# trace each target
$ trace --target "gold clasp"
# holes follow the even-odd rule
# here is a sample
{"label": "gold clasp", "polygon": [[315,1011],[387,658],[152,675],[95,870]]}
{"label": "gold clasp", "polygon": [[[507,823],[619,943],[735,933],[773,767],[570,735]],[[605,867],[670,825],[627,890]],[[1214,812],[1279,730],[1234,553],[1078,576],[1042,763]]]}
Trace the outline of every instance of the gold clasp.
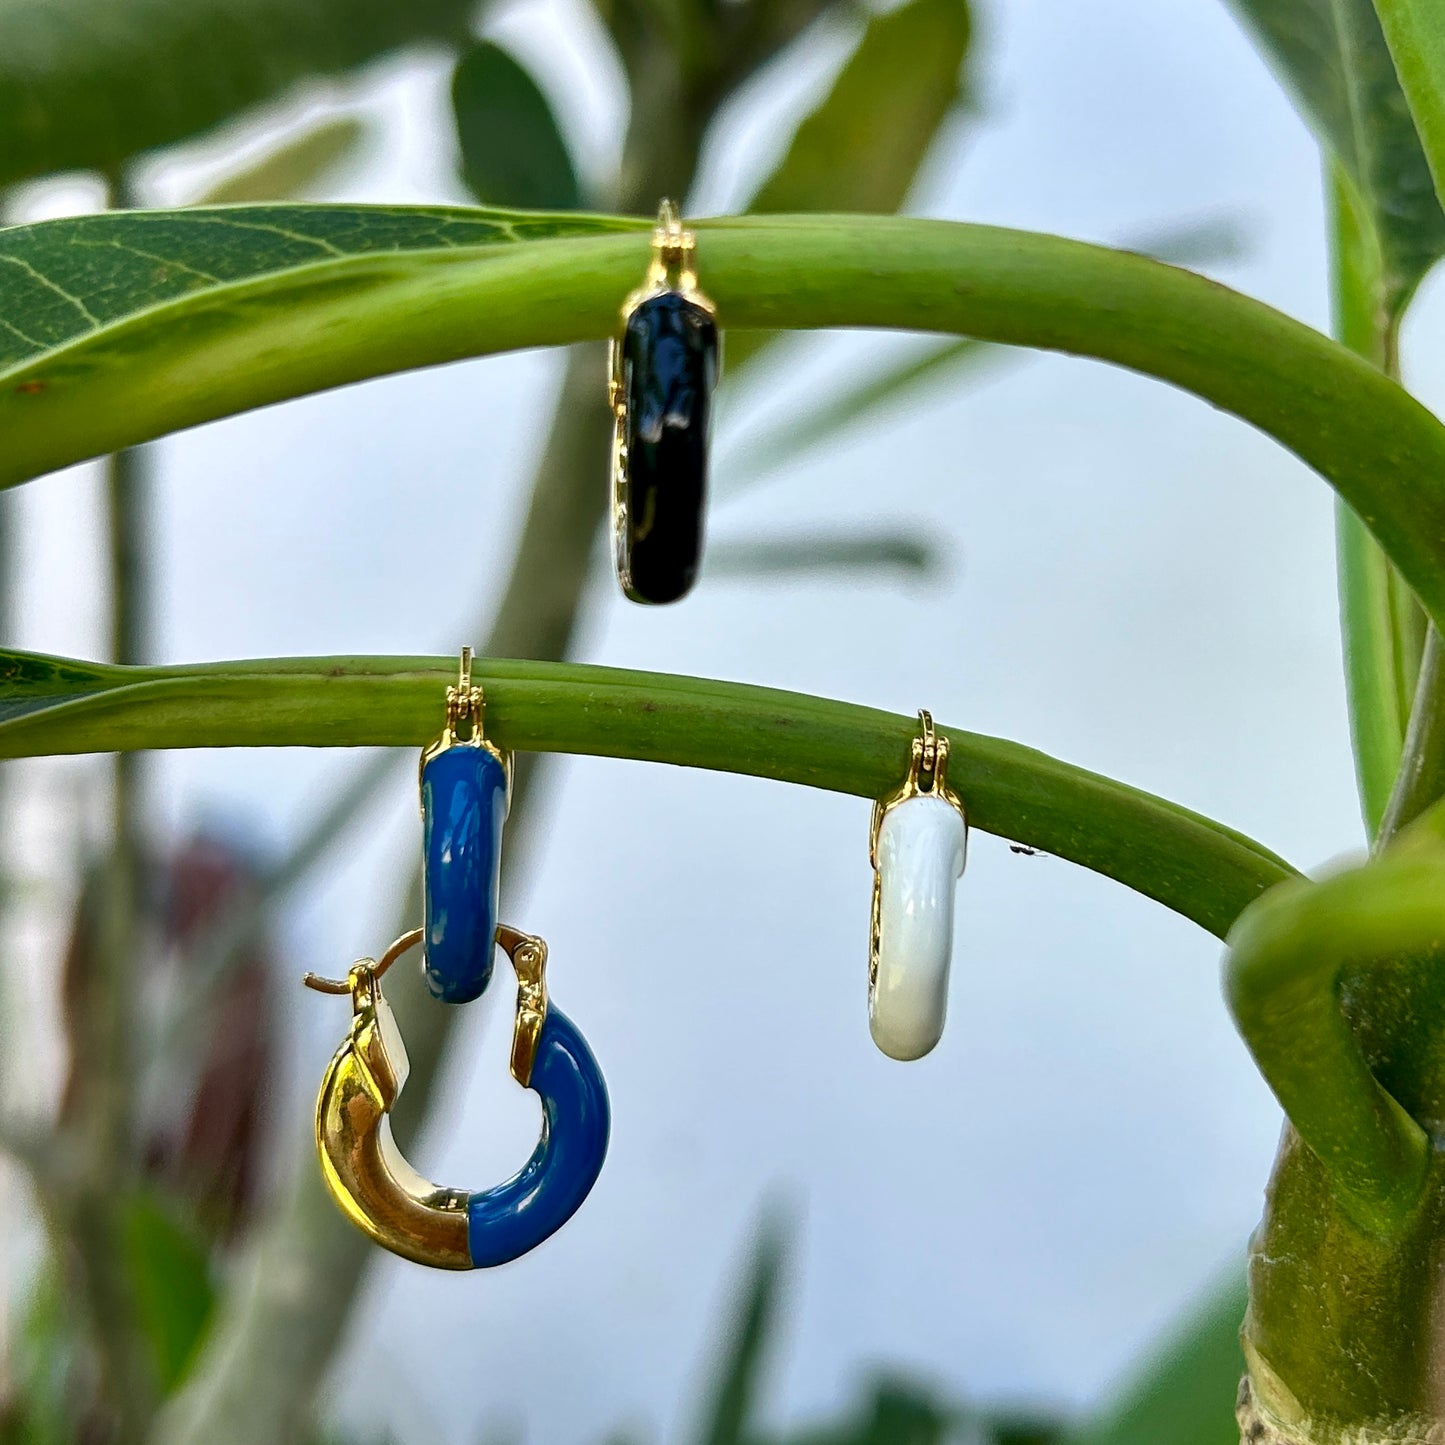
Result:
{"label": "gold clasp", "polygon": [[657,223],[652,235],[653,261],[646,281],[649,287],[666,286],[684,293],[696,290],[696,234],[683,226],[675,202],[665,198],[660,203]]}
{"label": "gold clasp", "polygon": [[919,730],[911,745],[909,772],[902,785],[895,793],[874,802],[870,830],[870,863],[876,870],[878,837],[884,815],[890,808],[914,796],[939,795],[962,813],[963,809],[960,799],[947,785],[946,775],[949,752],[949,738],[936,732],[931,714],[927,709],[919,709]]}
{"label": "gold clasp", "polygon": [[516,973],[518,988],[510,1069],[517,1082],[524,1087],[529,1087],[541,1032],[547,1015],[548,999],[545,977],[548,949],[544,940],[506,925],[499,925],[496,934],[497,941],[508,953]]}
{"label": "gold clasp", "polygon": [[365,958],[353,963],[346,978],[341,980],[330,979],[312,972],[304,974],[302,982],[308,988],[330,995],[351,995],[354,1011],[358,1011],[371,996],[377,983],[399,958],[422,940],[424,929],[416,928],[403,934],[385,951],[380,960]]}
{"label": "gold clasp", "polygon": [[[473,649],[465,645],[461,650],[459,665],[458,683],[446,689],[446,720],[442,738],[448,747],[460,741],[480,740],[484,735],[484,692],[481,686],[472,684]],[[460,729],[463,722],[470,724],[467,737],[463,740]]]}
{"label": "gold clasp", "polygon": [[[623,334],[634,310],[646,300],[670,290],[676,290],[711,313],[716,313],[713,304],[698,288],[695,233],[682,225],[677,207],[671,199],[665,199],[660,202],[657,223],[651,236],[652,257],[642,285],[628,294],[621,309]],[[622,369],[623,335],[619,333],[609,343],[608,372],[608,403],[619,423],[626,416]],[[614,441],[613,469],[615,482],[625,464],[625,452],[619,453],[621,432]]]}
{"label": "gold clasp", "polygon": [[472,682],[473,649],[468,645],[461,648],[457,684],[447,686],[445,719],[442,732],[422,750],[418,766],[418,785],[420,794],[421,781],[427,765],[433,758],[452,747],[460,745],[480,747],[490,751],[504,766],[506,773],[508,811],[510,807],[513,780],[513,760],[511,752],[502,750],[486,738],[484,725],[485,697],[483,686]]}

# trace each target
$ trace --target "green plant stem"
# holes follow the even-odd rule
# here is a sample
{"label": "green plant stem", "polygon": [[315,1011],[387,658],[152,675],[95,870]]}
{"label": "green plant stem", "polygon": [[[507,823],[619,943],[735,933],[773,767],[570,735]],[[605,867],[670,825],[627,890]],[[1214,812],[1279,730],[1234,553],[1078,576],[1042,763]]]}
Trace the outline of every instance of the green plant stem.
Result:
{"label": "green plant stem", "polygon": [[1316,884],[1297,879],[1281,885],[1247,910],[1230,934],[1225,973],[1226,996],[1237,1025],[1257,1063],[1298,1134],[1323,1165],[1342,1204],[1361,1228],[1388,1235],[1402,1227],[1419,1204],[1432,1145],[1427,1134],[1377,1081],[1340,1003],[1339,986],[1344,969],[1376,966],[1404,954],[1431,950],[1445,933],[1445,853],[1423,858],[1408,850]]}
{"label": "green plant stem", "polygon": [[[808,696],[723,682],[585,666],[479,659],[475,671],[487,690],[489,736],[513,749],[635,758],[760,776],[872,798],[884,794],[904,772],[914,719]],[[69,688],[88,687],[89,695],[24,712],[0,724],[0,757],[92,750],[102,738],[111,747],[422,745],[436,730],[436,703],[455,663],[437,658],[308,659],[128,670],[7,654],[0,672],[26,666],[70,675]],[[973,825],[1092,867],[1170,906],[1221,936],[1250,898],[1292,871],[1259,845],[1185,810],[1015,744],[953,728],[952,777],[968,800]],[[0,699],[15,710],[26,690],[12,682]]]}
{"label": "green plant stem", "polygon": [[[881,326],[955,333],[1097,357],[1168,380],[1259,426],[1325,475],[1373,533],[1437,621],[1445,620],[1445,556],[1434,542],[1445,530],[1445,426],[1377,368],[1302,324],[1195,275],[1141,257],[1051,237],[955,223],[879,217],[767,217],[697,223],[707,285],[731,327]],[[13,483],[101,451],[240,410],[378,374],[494,351],[602,338],[614,327],[617,303],[646,264],[647,234],[590,232],[556,239],[336,256],[253,280],[207,287],[96,328],[0,375],[1,481]],[[190,224],[217,229],[202,211],[160,221],[173,239]],[[306,225],[307,207],[269,208],[270,224]],[[5,234],[7,252],[19,260],[38,227]]]}
{"label": "green plant stem", "polygon": [[[1438,629],[1426,623],[1422,610],[1401,575],[1353,512],[1342,503],[1338,513],[1338,546],[1342,625],[1351,722],[1362,807],[1369,835],[1378,849],[1445,791],[1445,674],[1442,670]],[[1398,382],[1400,374],[1398,338],[1402,299],[1386,278],[1380,247],[1369,220],[1362,214],[1338,165],[1332,170],[1332,255],[1336,330],[1342,342]]]}
{"label": "green plant stem", "polygon": [[[1351,730],[1362,811],[1369,837],[1377,836],[1400,764],[1424,639],[1424,620],[1420,608],[1383,549],[1349,505],[1342,500],[1337,506],[1337,543],[1342,635]],[[1340,341],[1364,360],[1398,381],[1398,318],[1384,272],[1382,253],[1371,222],[1360,208],[1340,167],[1333,163],[1327,174],[1331,203],[1331,253],[1335,331]]]}
{"label": "green plant stem", "polygon": [[1382,847],[1445,794],[1445,659],[1438,630],[1430,626],[1417,687],[1415,704],[1411,712],[1401,762],[1377,837],[1377,846]]}

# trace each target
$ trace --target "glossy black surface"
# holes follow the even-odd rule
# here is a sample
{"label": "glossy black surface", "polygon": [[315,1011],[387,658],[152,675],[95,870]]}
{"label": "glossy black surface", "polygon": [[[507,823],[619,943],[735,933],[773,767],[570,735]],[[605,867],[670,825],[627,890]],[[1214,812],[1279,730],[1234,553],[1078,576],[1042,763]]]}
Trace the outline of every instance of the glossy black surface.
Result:
{"label": "glossy black surface", "polygon": [[628,320],[623,344],[622,377],[626,411],[623,436],[627,452],[622,497],[626,514],[620,541],[619,571],[626,594],[634,601],[666,604],[687,594],[697,575],[703,541],[712,393],[718,376],[718,330],[711,313],[679,293],[666,292],[640,303]]}

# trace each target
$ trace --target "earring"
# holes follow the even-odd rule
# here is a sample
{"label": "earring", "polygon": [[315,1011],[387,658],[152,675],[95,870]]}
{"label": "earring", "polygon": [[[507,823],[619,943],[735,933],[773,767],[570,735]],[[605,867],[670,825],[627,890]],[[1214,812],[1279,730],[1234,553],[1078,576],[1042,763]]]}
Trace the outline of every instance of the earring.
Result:
{"label": "earring", "polygon": [[614,544],[617,575],[625,595],[634,602],[658,604],[681,599],[694,584],[702,552],[712,394],[720,374],[721,344],[714,304],[698,289],[695,233],[683,228],[673,202],[663,200],[652,240],[653,257],[642,286],[627,297],[621,311],[621,328],[609,348],[609,400],[615,416],[612,459]]}
{"label": "earring", "polygon": [[353,965],[344,981],[306,975],[306,984],[322,992],[350,995],[353,1012],[351,1030],[323,1076],[317,1104],[316,1139],[325,1185],[345,1215],[376,1243],[416,1263],[453,1270],[493,1267],[521,1257],[553,1234],[576,1212],[595,1184],[606,1154],[611,1112],[601,1071],[580,1033],[563,1014],[549,1006],[545,981],[547,950],[545,941],[503,925],[496,936],[512,960],[519,981],[510,1068],[516,1081],[541,1096],[543,1121],[540,1139],[527,1165],[508,1182],[478,1193],[436,1186],[422,1179],[396,1150],[388,1118],[405,1083],[408,1066],[404,1047],[379,982],[398,957],[422,939],[422,930],[413,930],[397,940],[379,961],[364,959]]}
{"label": "earring", "polygon": [[916,1060],[931,1051],[940,1039],[946,1014],[948,978],[952,952],[955,890],[966,864],[967,822],[962,800],[946,785],[949,739],[936,735],[929,711],[919,712],[920,732],[913,742],[908,776],[897,792],[873,804],[869,856],[874,869],[869,968],[869,1018],[871,1035],[882,1053],[899,1060]]}
{"label": "earring", "polygon": [[471,682],[472,648],[462,648],[458,684],[447,689],[443,732],[423,750],[418,769],[424,837],[424,977],[433,996],[447,1003],[465,1003],[480,997],[491,977],[498,916],[502,833],[510,802],[511,758],[484,737],[484,690]]}

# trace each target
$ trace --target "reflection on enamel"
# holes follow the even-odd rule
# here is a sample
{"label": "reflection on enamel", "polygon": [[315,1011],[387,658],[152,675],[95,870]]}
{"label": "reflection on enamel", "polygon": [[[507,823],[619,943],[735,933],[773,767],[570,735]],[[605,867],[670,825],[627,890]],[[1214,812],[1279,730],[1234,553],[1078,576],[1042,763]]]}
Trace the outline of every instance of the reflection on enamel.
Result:
{"label": "reflection on enamel", "polygon": [[876,971],[870,983],[870,1028],[875,1042],[886,1055],[899,1060],[914,1060],[930,1052],[941,1037],[946,1011],[956,885],[963,872],[966,853],[966,825],[959,811],[939,796],[914,796],[888,809],[882,820],[877,844],[878,895]]}

